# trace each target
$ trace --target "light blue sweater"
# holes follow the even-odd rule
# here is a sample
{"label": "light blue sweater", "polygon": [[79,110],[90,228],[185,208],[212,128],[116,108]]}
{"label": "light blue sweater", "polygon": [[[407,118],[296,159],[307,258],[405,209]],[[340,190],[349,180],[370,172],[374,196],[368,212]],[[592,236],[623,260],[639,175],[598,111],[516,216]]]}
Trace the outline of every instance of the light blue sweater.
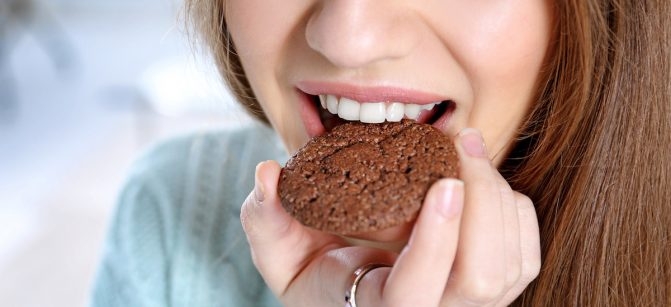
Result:
{"label": "light blue sweater", "polygon": [[104,255],[93,291],[91,306],[280,306],[278,302],[264,283],[252,262],[248,245],[239,220],[240,206],[253,187],[255,165],[262,160],[273,159],[283,164],[288,157],[273,130],[258,124],[253,124],[230,131],[218,131],[180,137],[153,147],[135,163],[118,201],[118,206],[108,236]]}

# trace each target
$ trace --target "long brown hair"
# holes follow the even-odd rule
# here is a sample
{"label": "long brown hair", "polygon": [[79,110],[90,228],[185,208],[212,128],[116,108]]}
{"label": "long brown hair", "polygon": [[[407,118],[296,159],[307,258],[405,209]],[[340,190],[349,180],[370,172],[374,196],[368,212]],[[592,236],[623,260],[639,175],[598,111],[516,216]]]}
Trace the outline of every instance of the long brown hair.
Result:
{"label": "long brown hair", "polygon": [[565,0],[554,2],[557,17],[555,49],[541,87],[540,98],[520,134],[521,140],[509,158],[505,170],[513,188],[530,196],[535,202],[540,225],[543,265],[540,275],[516,302],[520,305],[564,304],[582,306],[671,306],[671,162],[671,107],[671,2],[667,0],[652,1],[626,0],[600,1]]}
{"label": "long brown hair", "polygon": [[[540,225],[543,265],[539,276],[513,304],[521,306],[556,305],[591,306],[671,306],[671,181],[671,47],[671,0],[563,0],[553,2],[556,22],[552,47],[540,79],[537,100],[520,130],[516,144],[500,169],[514,188],[529,196],[535,203]],[[186,14],[213,55],[223,77],[243,106],[261,121],[267,121],[249,85],[226,27],[224,15],[224,0],[186,0]]]}

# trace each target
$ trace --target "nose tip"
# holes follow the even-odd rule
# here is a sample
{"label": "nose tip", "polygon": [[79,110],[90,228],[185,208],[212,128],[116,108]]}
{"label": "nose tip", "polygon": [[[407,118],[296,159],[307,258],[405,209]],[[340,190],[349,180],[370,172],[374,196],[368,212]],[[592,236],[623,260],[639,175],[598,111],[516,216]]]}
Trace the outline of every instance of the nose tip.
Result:
{"label": "nose tip", "polygon": [[404,22],[401,8],[379,1],[344,0],[332,1],[327,1],[310,16],[305,33],[308,45],[323,56],[334,65],[345,68],[360,68],[384,60],[400,58],[408,54],[416,44],[418,38],[408,26],[412,23]]}

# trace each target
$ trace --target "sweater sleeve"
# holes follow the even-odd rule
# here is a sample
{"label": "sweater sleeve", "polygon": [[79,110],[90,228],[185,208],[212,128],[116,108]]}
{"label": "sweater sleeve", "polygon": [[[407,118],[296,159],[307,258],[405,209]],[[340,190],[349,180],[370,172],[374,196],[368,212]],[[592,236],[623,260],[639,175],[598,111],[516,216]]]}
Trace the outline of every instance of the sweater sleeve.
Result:
{"label": "sweater sleeve", "polygon": [[119,197],[115,214],[111,222],[101,264],[92,290],[91,305],[97,307],[114,306],[279,306],[254,266],[246,240],[239,221],[240,205],[253,186],[253,170],[257,162],[268,159],[286,160],[286,156],[272,132],[267,129],[239,129],[222,133],[204,133],[177,138],[153,147],[134,164]]}
{"label": "sweater sleeve", "polygon": [[107,240],[91,299],[91,306],[170,306],[171,255],[175,245],[173,232],[177,227],[178,220],[176,216],[180,203],[179,192],[169,178],[180,178],[183,171],[179,165],[175,165],[174,161],[181,161],[187,154],[185,150],[188,146],[185,140],[178,140],[170,143],[157,146],[150,150],[133,165],[131,172],[119,196],[115,213],[108,232]]}

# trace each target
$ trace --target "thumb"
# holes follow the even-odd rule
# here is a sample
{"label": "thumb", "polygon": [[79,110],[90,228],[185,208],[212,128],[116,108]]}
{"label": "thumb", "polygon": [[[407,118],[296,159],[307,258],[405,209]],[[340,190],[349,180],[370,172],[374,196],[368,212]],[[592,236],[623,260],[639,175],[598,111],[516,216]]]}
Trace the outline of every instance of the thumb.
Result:
{"label": "thumb", "polygon": [[305,264],[305,260],[323,245],[334,241],[325,235],[305,227],[292,217],[282,208],[277,191],[278,182],[281,168],[276,161],[265,161],[256,166],[255,187],[245,201],[241,209],[241,222],[251,249],[252,258],[255,265],[272,291],[278,296],[282,295],[296,275],[300,272]]}
{"label": "thumb", "polygon": [[252,192],[248,196],[243,205],[241,211],[241,222],[250,244],[261,244],[257,247],[262,247],[266,243],[274,241],[288,235],[293,219],[284,210],[281,206],[277,192],[277,187],[281,168],[276,161],[265,161],[260,163],[256,166],[255,177],[255,186]]}
{"label": "thumb", "polygon": [[269,255],[282,256],[274,259],[280,262],[291,262],[291,259],[284,259],[283,255],[291,255],[283,251],[295,240],[297,229],[294,225],[295,221],[282,208],[277,195],[277,186],[281,169],[276,161],[266,161],[258,164],[255,173],[255,186],[253,190],[248,196],[241,208],[240,220],[250,245],[252,258],[255,265],[273,291],[281,291],[283,284],[282,277],[289,275],[290,271],[282,272],[290,269],[287,264],[279,263],[275,264],[269,259]]}

